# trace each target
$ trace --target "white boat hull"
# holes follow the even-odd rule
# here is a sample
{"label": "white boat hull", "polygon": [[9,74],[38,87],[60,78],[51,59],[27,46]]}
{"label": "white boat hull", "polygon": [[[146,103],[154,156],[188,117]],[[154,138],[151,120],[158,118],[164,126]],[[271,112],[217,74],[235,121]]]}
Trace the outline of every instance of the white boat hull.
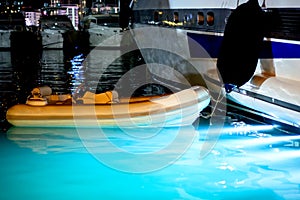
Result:
{"label": "white boat hull", "polygon": [[64,41],[62,33],[57,31],[52,31],[46,32],[48,31],[42,31],[41,33],[42,41],[42,45],[44,49],[63,49],[63,43]]}
{"label": "white boat hull", "polygon": [[300,128],[300,115],[299,111],[296,111],[273,104],[253,97],[241,94],[236,92],[233,92],[228,95],[229,99],[235,102],[247,107],[261,112],[261,116],[280,122],[289,125]]}
{"label": "white boat hull", "polygon": [[10,39],[11,31],[9,30],[5,31],[1,31],[0,29],[0,48],[10,48],[11,46]]}
{"label": "white boat hull", "polygon": [[103,26],[98,26],[88,29],[89,35],[90,48],[91,47],[96,47],[100,45],[103,46],[116,47],[120,47],[121,40],[122,38],[120,35],[120,28],[116,28]]}
{"label": "white boat hull", "polygon": [[[217,70],[216,64],[218,56],[218,49],[223,36],[224,27],[222,27],[227,19],[223,12],[217,11],[220,9],[227,13],[228,17],[232,9],[243,3],[247,2],[247,0],[239,1],[203,1],[200,5],[192,1],[179,1],[174,2],[172,1],[161,1],[168,3],[164,4],[154,3],[152,9],[149,2],[143,1],[145,6],[139,1],[136,10],[139,14],[148,13],[149,20],[144,20],[145,16],[140,17],[140,21],[136,25],[133,34],[140,49],[150,48],[159,51],[141,51],[145,60],[149,65],[150,72],[156,76],[159,76],[168,81],[172,81],[187,85],[193,85],[196,81],[204,77],[205,86],[210,90],[226,95],[224,90],[222,90],[222,81]],[[246,95],[233,91],[227,95],[229,99],[239,104],[255,110],[263,115],[284,123],[299,127],[300,107],[300,94],[299,90],[300,86],[299,76],[300,68],[300,43],[298,33],[294,33],[293,30],[289,30],[290,35],[281,35],[276,38],[265,38],[264,44],[266,48],[259,60],[253,77],[249,82],[240,87],[242,91],[246,91]],[[280,15],[283,20],[291,19],[289,17],[297,14],[297,11],[300,6],[299,2],[293,1],[265,1],[259,0],[259,5],[265,5],[267,9],[281,11]],[[206,24],[198,26],[197,21],[197,12],[203,12],[205,16],[209,10],[215,12],[215,24],[210,27]],[[166,13],[170,14],[179,12],[180,21],[183,25],[163,26],[163,19],[166,20]],[[281,27],[283,30],[292,29],[293,26],[298,27],[298,21],[293,21],[292,23],[288,23]],[[169,56],[161,53],[161,50],[176,55],[175,59],[168,60]],[[150,31],[155,32],[158,38],[154,42],[148,33]],[[158,20],[162,26],[158,26],[151,24],[151,20]],[[156,19],[153,9],[162,10]],[[168,20],[173,21],[172,15]],[[188,78],[189,76],[194,77],[194,80]],[[265,77],[258,80],[259,76]],[[231,72],[238,75],[239,72]],[[165,6],[160,8],[160,4]]]}

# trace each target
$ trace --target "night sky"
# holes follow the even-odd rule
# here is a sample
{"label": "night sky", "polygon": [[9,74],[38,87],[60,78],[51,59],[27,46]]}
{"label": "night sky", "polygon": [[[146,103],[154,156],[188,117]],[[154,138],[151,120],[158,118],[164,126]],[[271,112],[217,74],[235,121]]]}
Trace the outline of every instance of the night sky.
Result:
{"label": "night sky", "polygon": [[24,6],[29,7],[36,8],[40,8],[44,6],[42,5],[46,2],[49,2],[50,4],[50,0],[24,0],[23,3],[24,1]]}

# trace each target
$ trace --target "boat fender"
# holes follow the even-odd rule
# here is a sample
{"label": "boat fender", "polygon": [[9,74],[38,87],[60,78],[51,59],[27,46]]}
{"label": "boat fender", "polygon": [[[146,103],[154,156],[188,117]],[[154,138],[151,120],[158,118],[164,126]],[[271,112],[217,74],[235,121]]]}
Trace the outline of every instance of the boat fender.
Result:
{"label": "boat fender", "polygon": [[257,65],[260,52],[263,45],[263,40],[265,33],[266,20],[265,15],[257,0],[249,0],[249,1],[240,5],[233,11],[229,17],[224,31],[224,35],[219,52],[217,63],[217,67],[224,82],[222,83],[235,85],[239,87],[243,85],[250,80],[254,73]]}

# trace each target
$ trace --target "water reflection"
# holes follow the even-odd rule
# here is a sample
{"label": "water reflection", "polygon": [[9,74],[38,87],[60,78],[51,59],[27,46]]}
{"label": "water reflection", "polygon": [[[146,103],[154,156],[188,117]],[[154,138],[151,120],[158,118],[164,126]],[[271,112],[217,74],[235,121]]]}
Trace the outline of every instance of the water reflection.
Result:
{"label": "water reflection", "polygon": [[36,86],[41,86],[46,85],[50,87],[51,87],[53,92],[59,94],[63,94],[70,93],[69,87],[70,77],[68,73],[69,69],[66,65],[67,61],[64,56],[63,50],[44,50],[41,57],[40,66],[38,69],[38,75],[36,81]]}
{"label": "water reflection", "polygon": [[[187,151],[193,149],[193,156],[198,155],[198,159],[203,148],[207,142],[211,142],[207,134],[213,134],[213,130],[209,130],[209,124],[196,128],[194,126],[167,128],[115,128],[111,129],[97,128],[37,128],[11,127],[7,132],[7,138],[13,141],[21,147],[30,149],[34,152],[43,154],[48,153],[63,153],[67,152],[86,153],[93,154],[96,158],[98,154],[106,154],[112,156],[111,159],[115,160],[115,158],[122,157],[123,161],[130,163],[139,159],[137,157],[125,155],[128,153],[132,155],[143,155],[142,159],[146,160],[148,154],[155,154],[161,158],[165,156],[171,159],[169,164],[173,162],[172,155],[176,153],[175,157],[179,157]],[[300,148],[300,135],[272,136],[268,129],[256,131],[255,125],[251,126],[253,131],[249,133],[249,126],[246,133],[242,133],[239,128],[234,127],[234,125],[226,125],[212,150],[208,152],[208,156],[222,154],[226,157],[239,156],[245,154],[254,155],[256,151],[261,152],[255,157],[268,157],[268,160],[282,160],[290,158],[300,158],[300,152],[294,151]],[[157,161],[157,157],[150,158]],[[271,156],[276,152],[276,156]]]}
{"label": "water reflection", "polygon": [[[155,153],[171,143],[176,137],[179,131],[183,131],[186,137],[189,135],[197,133],[194,127],[190,126],[191,127],[177,128],[141,128],[135,129],[129,128],[125,129],[117,128],[112,129],[90,128],[35,128],[11,127],[7,132],[7,138],[13,141],[21,147],[31,149],[37,153],[60,153],[69,152],[88,153],[89,146],[93,148],[94,152],[99,153],[113,153],[120,150],[128,152],[140,154],[141,153]],[[105,144],[108,140],[114,146],[109,146]],[[181,145],[184,144],[184,140],[180,140]]]}
{"label": "water reflection", "polygon": [[159,170],[173,163],[182,156],[194,140],[197,132],[193,126],[188,127],[168,128],[141,128],[135,129],[131,128],[123,129],[117,128],[111,129],[91,128],[64,128],[60,129],[52,128],[21,128],[13,127],[8,130],[7,134],[7,138],[13,141],[23,148],[30,148],[34,152],[43,154],[48,153],[63,153],[67,152],[88,153],[92,155],[100,162],[111,168],[121,171],[136,173],[142,173]]}
{"label": "water reflection", "polygon": [[32,151],[38,153],[43,154],[50,153],[54,153],[73,152],[82,153],[86,152],[84,147],[77,133],[76,129],[67,129],[45,128],[25,128],[11,127],[7,133],[7,138],[15,142],[19,147],[32,149]]}
{"label": "water reflection", "polygon": [[15,75],[11,65],[11,56],[9,51],[4,51],[0,52],[0,105],[0,126],[2,125],[1,124],[5,124],[5,115],[7,108],[11,105],[10,102],[12,101],[14,102],[17,97],[16,92],[15,94],[16,88],[14,87],[16,87],[15,83],[13,80],[14,75]]}

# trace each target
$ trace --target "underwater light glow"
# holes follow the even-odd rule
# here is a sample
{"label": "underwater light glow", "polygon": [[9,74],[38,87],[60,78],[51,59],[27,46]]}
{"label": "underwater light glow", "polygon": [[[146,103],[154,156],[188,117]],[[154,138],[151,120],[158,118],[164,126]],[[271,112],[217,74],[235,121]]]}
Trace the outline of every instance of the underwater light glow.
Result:
{"label": "underwater light glow", "polygon": [[253,126],[249,125],[245,127],[239,127],[234,129],[237,131],[259,131],[268,130],[272,130],[274,128],[273,125],[259,125],[255,126],[257,125]]}
{"label": "underwater light glow", "polygon": [[223,128],[223,133],[227,133],[231,134],[234,133],[245,134],[254,133],[260,131],[268,131],[273,129],[275,127],[272,125],[249,125],[242,123],[244,124],[232,124],[235,126],[231,127],[227,127]]}
{"label": "underwater light glow", "polygon": [[298,141],[300,140],[300,136],[298,135],[296,136],[280,136],[265,138],[263,139],[266,140],[267,142],[271,142],[273,143],[277,142],[290,141]]}

